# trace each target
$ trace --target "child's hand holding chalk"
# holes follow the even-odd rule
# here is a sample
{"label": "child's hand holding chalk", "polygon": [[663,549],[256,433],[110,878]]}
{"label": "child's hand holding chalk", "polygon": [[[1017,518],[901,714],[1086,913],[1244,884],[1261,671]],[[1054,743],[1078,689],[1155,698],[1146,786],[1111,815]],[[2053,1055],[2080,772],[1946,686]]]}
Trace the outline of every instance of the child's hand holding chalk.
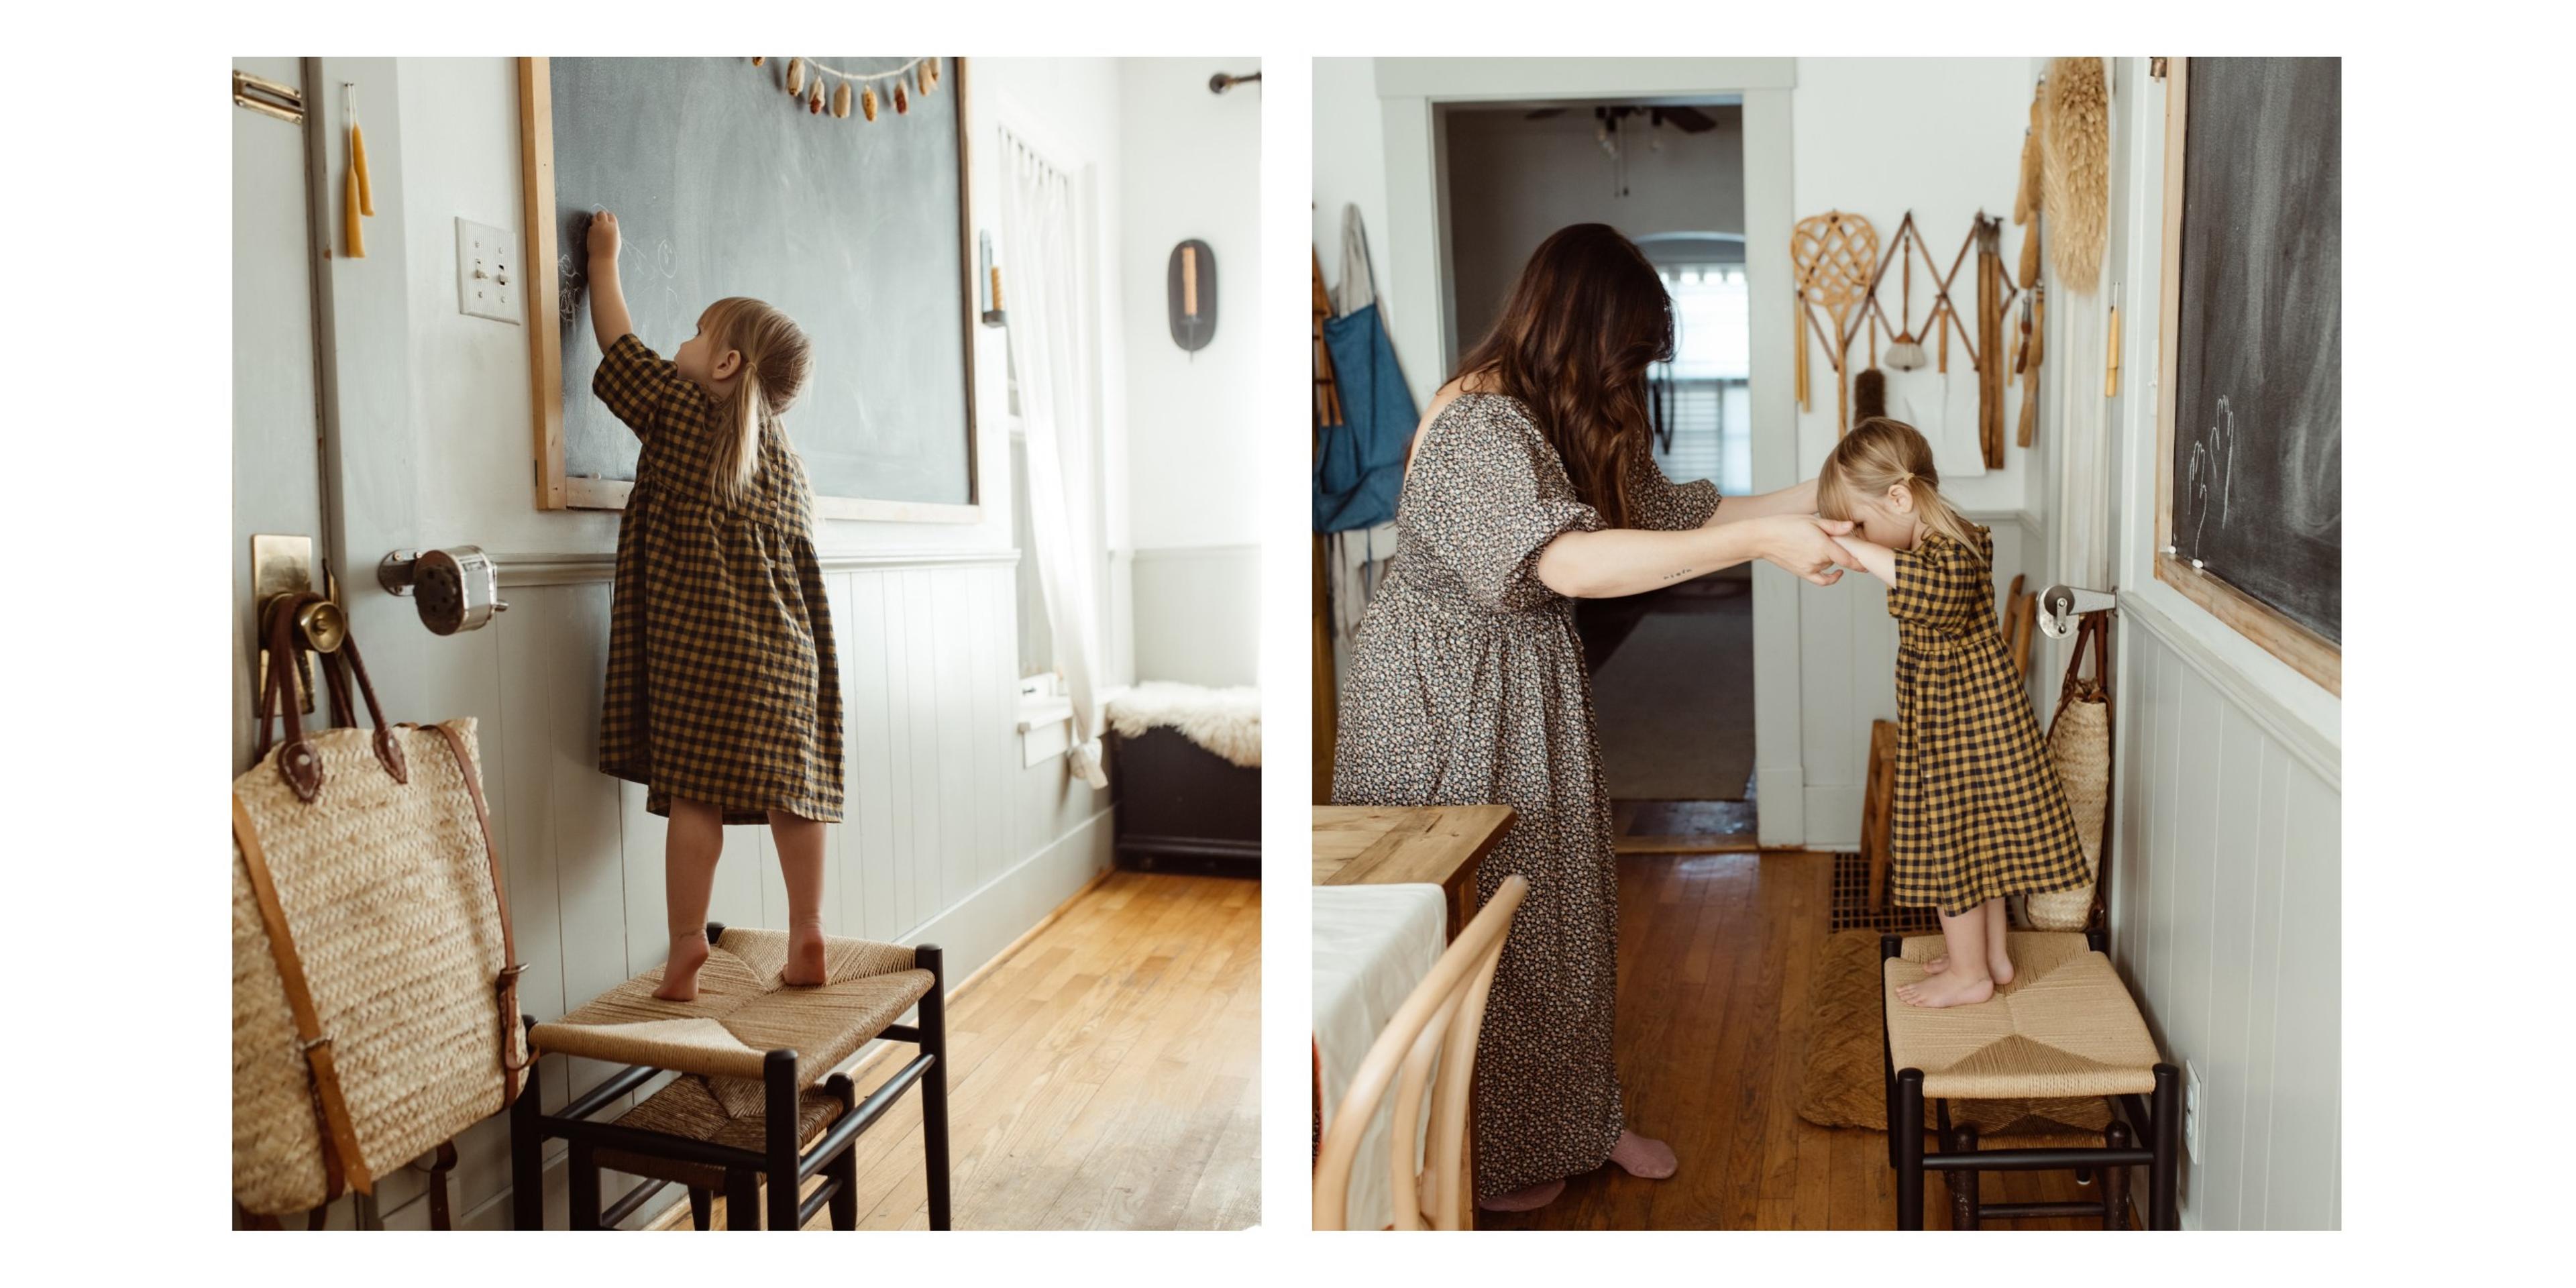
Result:
{"label": "child's hand holding chalk", "polygon": [[594,213],[589,225],[587,237],[589,255],[596,261],[603,259],[613,263],[620,251],[620,235],[616,215],[602,209]]}

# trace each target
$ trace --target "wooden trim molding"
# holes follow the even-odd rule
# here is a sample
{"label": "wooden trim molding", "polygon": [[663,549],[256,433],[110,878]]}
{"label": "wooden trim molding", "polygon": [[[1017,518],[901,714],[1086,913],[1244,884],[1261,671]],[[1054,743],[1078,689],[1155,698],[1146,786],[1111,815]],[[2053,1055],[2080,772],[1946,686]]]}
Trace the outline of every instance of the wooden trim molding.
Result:
{"label": "wooden trim molding", "polygon": [[2220,656],[2149,596],[2125,590],[2117,596],[2120,616],[2150,633],[2158,646],[2173,652],[2273,740],[2319,776],[2324,784],[2340,793],[2340,745],[2246,675],[2241,668]]}
{"label": "wooden trim molding", "polygon": [[[492,558],[499,572],[502,587],[580,584],[613,581],[615,557],[611,552],[495,554]],[[988,550],[818,554],[818,564],[825,573],[931,568],[1014,567],[1021,553],[1015,548]]]}
{"label": "wooden trim molding", "polygon": [[2178,387],[2181,250],[2190,58],[2174,57],[2168,63],[2159,303],[2154,538],[2151,556],[2154,577],[2329,692],[2340,698],[2340,647],[2213,575],[2172,556],[2173,449]]}

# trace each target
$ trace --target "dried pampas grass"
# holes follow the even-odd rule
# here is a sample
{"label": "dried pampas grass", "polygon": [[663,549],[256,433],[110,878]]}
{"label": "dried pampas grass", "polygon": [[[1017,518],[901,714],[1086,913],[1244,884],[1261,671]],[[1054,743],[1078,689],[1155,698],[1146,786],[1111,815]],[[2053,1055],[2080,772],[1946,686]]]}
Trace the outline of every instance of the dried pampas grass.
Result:
{"label": "dried pampas grass", "polygon": [[2043,86],[2043,190],[2041,204],[2050,216],[2049,259],[2061,284],[2087,294],[2096,287],[2107,236],[2108,89],[2100,58],[2053,58]]}

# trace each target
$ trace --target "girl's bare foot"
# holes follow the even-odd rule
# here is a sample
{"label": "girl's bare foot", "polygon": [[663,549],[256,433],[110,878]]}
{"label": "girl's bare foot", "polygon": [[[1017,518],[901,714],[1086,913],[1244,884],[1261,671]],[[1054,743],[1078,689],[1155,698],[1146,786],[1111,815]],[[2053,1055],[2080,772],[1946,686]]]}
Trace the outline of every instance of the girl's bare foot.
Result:
{"label": "girl's bare foot", "polygon": [[1997,948],[1989,957],[1988,963],[1991,981],[1998,988],[2010,984],[2015,977],[2015,972],[2007,953]]}
{"label": "girl's bare foot", "polygon": [[1561,1195],[1565,1187],[1565,1180],[1558,1179],[1489,1198],[1478,1199],[1478,1207],[1490,1211],[1515,1212],[1534,1210],[1553,1201]]}
{"label": "girl's bare foot", "polygon": [[1925,963],[1925,970],[1927,975],[1939,975],[1948,969],[1949,960],[1946,954],[1931,959]]}
{"label": "girl's bare foot", "polygon": [[1994,983],[1990,978],[1969,976],[1965,971],[1946,971],[1941,975],[1927,978],[1918,983],[1901,986],[1897,991],[1900,1000],[1917,1007],[1936,1008],[1982,1003],[1993,997]]}
{"label": "girl's bare foot", "polygon": [[792,986],[816,986],[827,982],[827,973],[824,935],[820,926],[791,928],[787,962],[782,971],[783,982]]}
{"label": "girl's bare foot", "polygon": [[1649,1179],[1669,1178],[1677,1169],[1677,1160],[1673,1150],[1664,1142],[1641,1136],[1632,1131],[1623,1130],[1609,1157],[1611,1161],[1633,1176]]}
{"label": "girl's bare foot", "polygon": [[674,938],[664,970],[662,982],[653,995],[659,1000],[692,1001],[698,994],[698,974],[711,953],[703,931],[687,935]]}

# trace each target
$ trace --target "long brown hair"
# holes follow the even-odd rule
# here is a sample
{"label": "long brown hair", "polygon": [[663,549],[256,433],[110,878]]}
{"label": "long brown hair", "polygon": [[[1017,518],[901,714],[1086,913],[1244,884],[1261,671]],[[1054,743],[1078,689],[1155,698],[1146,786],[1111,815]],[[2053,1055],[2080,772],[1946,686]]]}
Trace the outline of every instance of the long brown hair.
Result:
{"label": "long brown hair", "polygon": [[1854,501],[1859,498],[1883,500],[1892,488],[1902,483],[1908,488],[1918,520],[1927,528],[1976,551],[1965,521],[1940,491],[1938,473],[1928,441],[1911,425],[1886,417],[1867,417],[1852,427],[1829,454],[1818,474],[1818,514],[1830,520],[1854,519]]}
{"label": "long brown hair", "polygon": [[811,372],[810,344],[801,329],[781,311],[757,299],[728,296],[709,307],[705,325],[715,354],[733,350],[741,354],[741,364],[711,459],[710,494],[722,505],[733,507],[750,495],[760,464],[759,442],[762,424],[783,415],[801,391]]}
{"label": "long brown hair", "polygon": [[1628,524],[1630,474],[1648,450],[1646,375],[1649,365],[1672,358],[1675,336],[1670,301],[1658,273],[1633,244],[1607,224],[1570,225],[1549,236],[1531,256],[1493,330],[1462,360],[1454,379],[1483,374],[1496,391],[1523,402],[1557,452],[1580,496],[1615,527]]}

